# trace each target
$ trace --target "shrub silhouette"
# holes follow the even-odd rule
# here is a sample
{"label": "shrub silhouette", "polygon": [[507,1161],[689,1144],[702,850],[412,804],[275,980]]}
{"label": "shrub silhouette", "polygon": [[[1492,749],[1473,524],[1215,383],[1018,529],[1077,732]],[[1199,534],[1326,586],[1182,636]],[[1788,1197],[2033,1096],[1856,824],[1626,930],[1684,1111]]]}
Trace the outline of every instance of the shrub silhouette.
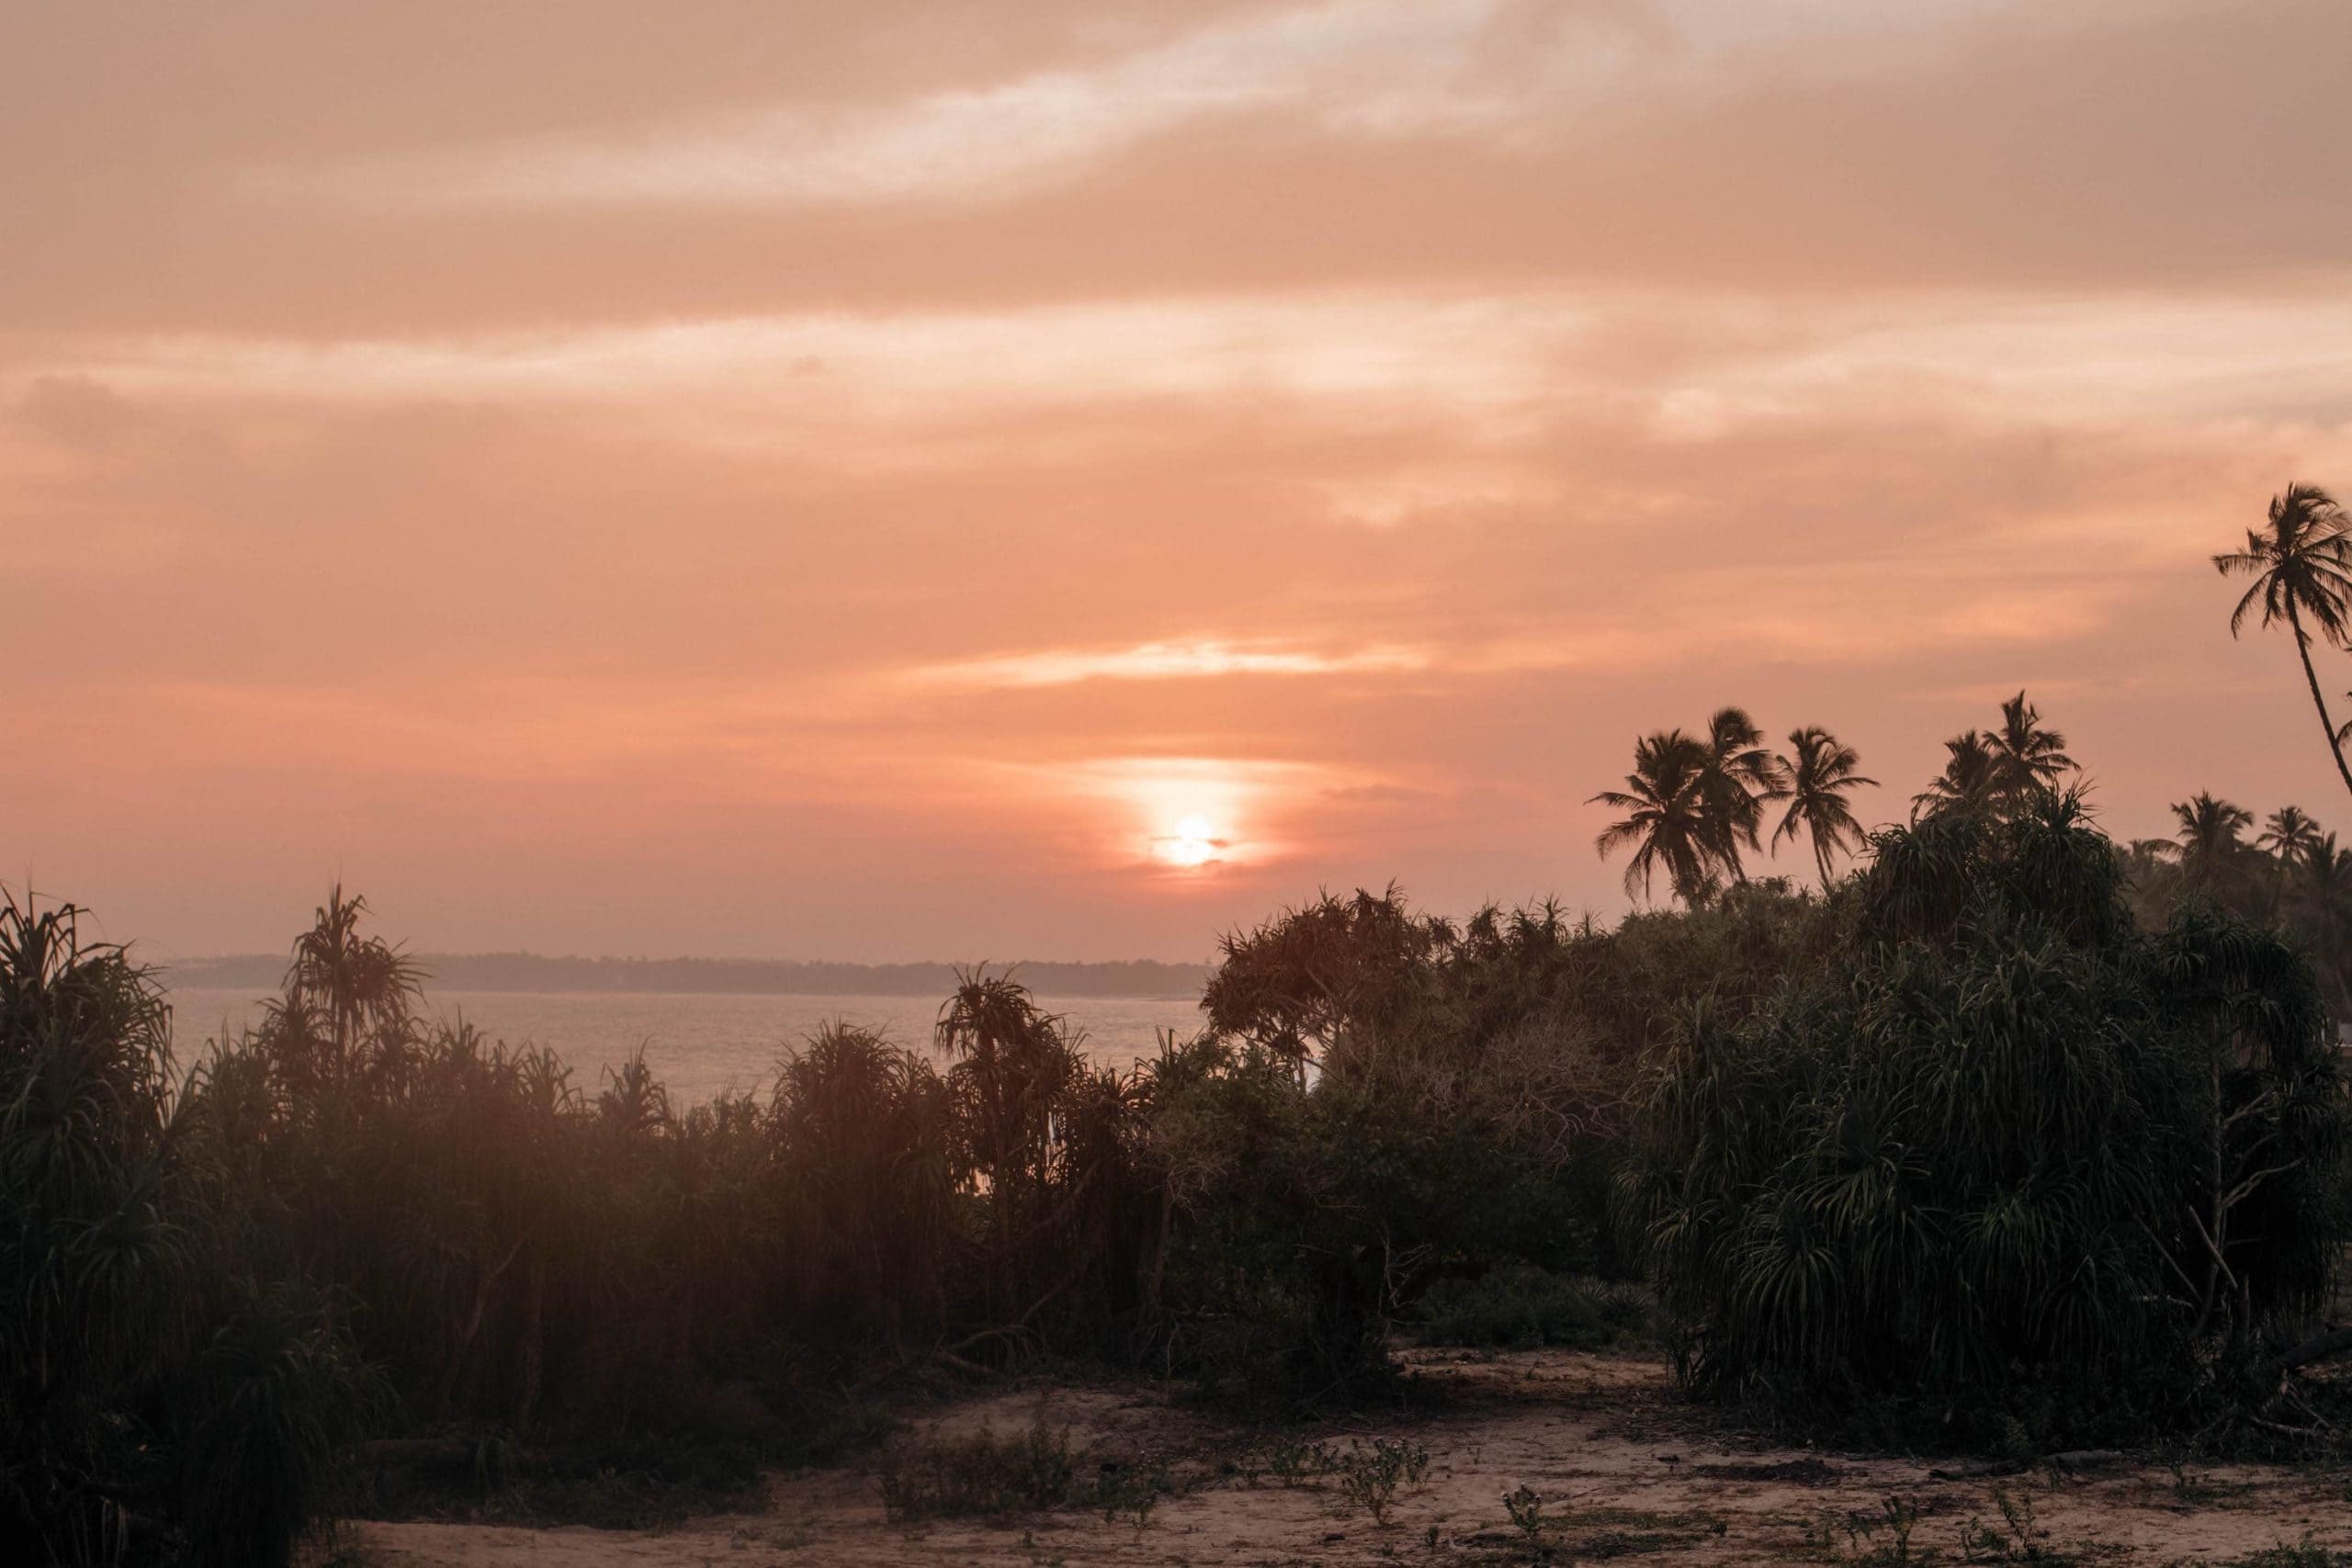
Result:
{"label": "shrub silhouette", "polygon": [[1944,1442],[1993,1439],[2020,1425],[2036,1438],[2094,1438],[2204,1417],[2265,1339],[2316,1307],[2346,1227],[2340,1199],[2347,1116],[2312,970],[2278,938],[2220,914],[2191,909],[2152,936],[2137,930],[2124,906],[2119,861],[2071,796],[2047,795],[2012,820],[1954,813],[1879,837],[1874,863],[1842,892],[1830,913],[1848,962],[1799,973],[1745,1015],[1695,1004],[1657,1075],[1631,1190],[1649,1231],[1663,1307],[1679,1337],[1683,1374],[1702,1393],[1772,1399],[1801,1413],[1859,1410],[1894,1434]]}
{"label": "shrub silhouette", "polygon": [[115,947],[85,942],[73,907],[38,912],[10,898],[0,906],[0,1532],[48,1561],[74,1563],[168,1558],[192,1563],[285,1563],[313,1515],[339,1447],[356,1432],[374,1389],[345,1340],[302,1291],[256,1286],[243,1242],[255,1233],[232,1175],[224,1128],[173,1084],[167,1011],[153,979]]}

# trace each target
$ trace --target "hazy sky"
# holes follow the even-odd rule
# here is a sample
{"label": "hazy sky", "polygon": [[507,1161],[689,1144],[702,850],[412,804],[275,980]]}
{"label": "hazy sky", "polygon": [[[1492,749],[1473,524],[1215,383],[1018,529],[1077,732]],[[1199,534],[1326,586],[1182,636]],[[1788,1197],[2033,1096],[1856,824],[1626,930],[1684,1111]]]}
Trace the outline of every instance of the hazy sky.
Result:
{"label": "hazy sky", "polygon": [[95,906],[107,933],[182,953],[279,948],[338,873],[418,946],[866,958],[1204,956],[1217,931],[1315,892],[1395,880],[1441,909],[1546,895],[1614,912],[1620,875],[1590,849],[1635,734],[1743,703],[1775,734],[1819,722],[1862,750],[1872,820],[1898,817],[1953,733],[2023,684],[2090,765],[2110,829],[2146,835],[2196,787],[2352,827],[2285,638],[2228,639],[2229,589],[2205,566],[2290,478],[2352,490],[2352,8],[2337,0],[1334,0],[1321,4],[542,0],[154,6],[0,0],[0,878]]}

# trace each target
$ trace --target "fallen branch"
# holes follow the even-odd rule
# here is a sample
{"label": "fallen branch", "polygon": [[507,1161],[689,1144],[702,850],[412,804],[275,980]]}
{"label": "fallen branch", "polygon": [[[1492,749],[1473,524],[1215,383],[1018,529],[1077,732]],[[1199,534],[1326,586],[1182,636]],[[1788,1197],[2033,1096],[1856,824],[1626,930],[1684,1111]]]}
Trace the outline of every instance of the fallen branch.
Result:
{"label": "fallen branch", "polygon": [[2312,1337],[2289,1348],[2277,1360],[2276,1369],[2280,1371],[2290,1371],[2316,1361],[2330,1359],[2352,1350],[2352,1327],[2338,1327]]}

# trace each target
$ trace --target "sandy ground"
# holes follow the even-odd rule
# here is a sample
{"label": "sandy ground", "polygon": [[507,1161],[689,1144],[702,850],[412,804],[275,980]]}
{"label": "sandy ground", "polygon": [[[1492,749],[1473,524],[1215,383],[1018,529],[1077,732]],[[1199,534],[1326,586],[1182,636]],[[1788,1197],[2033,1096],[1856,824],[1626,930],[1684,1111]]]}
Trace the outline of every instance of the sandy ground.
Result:
{"label": "sandy ground", "polygon": [[[1623,1560],[1646,1564],[1847,1562],[1894,1541],[1888,1506],[1909,1517],[1912,1560],[2031,1561],[2028,1551],[2107,1564],[2221,1562],[2285,1543],[2352,1549],[2352,1495],[2341,1472],[2246,1466],[2120,1465],[2075,1476],[1938,1481],[1928,1463],[1766,1446],[1699,1425],[1669,1396],[1662,1370],[1645,1361],[1548,1351],[1499,1356],[1430,1351],[1416,1358],[1416,1372],[1438,1396],[1395,1418],[1366,1417],[1283,1436],[1222,1426],[1145,1384],[1038,1385],[958,1404],[928,1423],[944,1431],[1021,1432],[1038,1416],[1069,1429],[1089,1477],[1106,1461],[1120,1474],[1165,1474],[1176,1488],[1143,1519],[1077,1508],[1003,1518],[888,1522],[872,1475],[851,1468],[775,1477],[769,1513],[711,1518],[653,1533],[378,1522],[356,1527],[364,1559],[383,1568],[784,1563],[1053,1565],[1463,1564]],[[1281,1477],[1304,1441],[1346,1446],[1376,1438],[1411,1440],[1430,1453],[1427,1477],[1399,1488],[1385,1527],[1344,1496],[1338,1476]],[[1542,1498],[1535,1537],[1510,1522],[1502,1496],[1524,1486]],[[1996,1486],[2019,1513],[2006,1519]]]}

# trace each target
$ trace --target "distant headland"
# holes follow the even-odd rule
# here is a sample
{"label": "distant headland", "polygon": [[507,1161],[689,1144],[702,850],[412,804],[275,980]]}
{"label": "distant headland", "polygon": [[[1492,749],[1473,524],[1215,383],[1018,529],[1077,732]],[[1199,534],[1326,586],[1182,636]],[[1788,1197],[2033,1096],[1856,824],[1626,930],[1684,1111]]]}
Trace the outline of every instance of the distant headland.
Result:
{"label": "distant headland", "polygon": [[[955,989],[958,965],[942,961],[880,964],[748,959],[552,957],[523,953],[415,955],[435,990],[537,992],[695,993],[940,997]],[[1207,965],[1136,960],[1096,963],[1052,962],[990,963],[992,971],[1012,971],[1030,989],[1044,997],[1196,997],[1210,973]],[[250,954],[182,960],[168,966],[164,978],[172,987],[276,988],[288,963],[283,954]]]}

